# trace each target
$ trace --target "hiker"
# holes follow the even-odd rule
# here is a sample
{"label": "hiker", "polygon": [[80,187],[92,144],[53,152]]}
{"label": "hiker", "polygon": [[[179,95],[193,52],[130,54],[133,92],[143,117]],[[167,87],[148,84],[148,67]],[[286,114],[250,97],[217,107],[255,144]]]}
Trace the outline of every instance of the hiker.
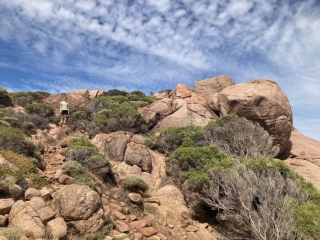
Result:
{"label": "hiker", "polygon": [[65,100],[61,101],[60,104],[60,111],[62,119],[62,124],[65,124],[66,122],[67,117],[69,113],[69,103],[67,101],[67,97],[65,97]]}

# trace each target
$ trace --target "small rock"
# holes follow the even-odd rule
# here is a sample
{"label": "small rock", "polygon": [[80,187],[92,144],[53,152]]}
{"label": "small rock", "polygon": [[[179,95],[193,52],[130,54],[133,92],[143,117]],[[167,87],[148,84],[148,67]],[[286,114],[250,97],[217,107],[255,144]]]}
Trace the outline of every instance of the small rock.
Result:
{"label": "small rock", "polygon": [[130,230],[129,226],[125,223],[119,220],[118,220],[114,223],[116,223],[116,228],[122,233],[128,233]]}
{"label": "small rock", "polygon": [[209,225],[207,228],[208,231],[212,232],[213,230],[213,228]]}
{"label": "small rock", "polygon": [[155,235],[153,236],[152,236],[146,239],[149,240],[161,240],[161,238],[159,236]]}
{"label": "small rock", "polygon": [[182,213],[181,211],[181,217],[187,220],[191,219],[191,217],[187,211],[183,211]]}
{"label": "small rock", "polygon": [[20,186],[16,185],[15,184],[13,190],[10,194],[10,197],[14,199],[15,200],[19,199],[20,198],[22,194],[22,190]]}
{"label": "small rock", "polygon": [[157,236],[159,236],[161,240],[167,240],[167,237],[160,233],[158,233]]}
{"label": "small rock", "polygon": [[40,191],[34,188],[30,188],[26,190],[25,194],[25,198],[26,200],[30,200],[34,197],[39,197],[41,196]]}
{"label": "small rock", "polygon": [[66,184],[72,180],[73,178],[67,175],[63,174],[64,175],[60,176],[58,182],[61,184]]}
{"label": "small rock", "polygon": [[174,225],[172,224],[168,224],[168,227],[171,229],[175,228],[174,227]]}
{"label": "small rock", "polygon": [[147,226],[147,222],[144,220],[137,220],[139,221],[134,221],[130,223],[129,224],[130,227],[133,228],[139,229],[143,228]]}
{"label": "small rock", "polygon": [[109,205],[111,209],[114,209],[120,212],[124,211],[123,210],[123,208],[117,203],[111,202],[111,200]]}
{"label": "small rock", "polygon": [[190,240],[199,240],[199,239],[194,232],[187,232],[187,238]]}
{"label": "small rock", "polygon": [[45,187],[40,190],[41,198],[46,201],[50,200],[51,198],[51,194],[49,190]]}
{"label": "small rock", "polygon": [[47,224],[47,228],[46,228],[48,232],[52,237],[54,239],[63,239],[66,237],[67,233],[67,226],[63,218],[59,217],[59,218],[54,219],[48,222]]}
{"label": "small rock", "polygon": [[198,228],[192,225],[189,225],[186,229],[187,232],[195,232],[199,229]]}
{"label": "small rock", "polygon": [[140,194],[134,193],[129,193],[128,196],[129,199],[132,203],[140,205],[142,202],[142,198]]}
{"label": "small rock", "polygon": [[3,215],[0,215],[0,227],[5,227],[7,225],[8,221],[8,217]]}
{"label": "small rock", "polygon": [[63,174],[63,170],[62,169],[58,169],[55,174],[54,179],[59,179]]}
{"label": "small rock", "polygon": [[126,216],[118,211],[114,209],[115,210],[112,210],[113,215],[118,219],[121,220],[126,220]]}
{"label": "small rock", "polygon": [[0,199],[0,215],[2,215],[9,214],[9,213],[11,209],[14,204],[14,199],[12,198],[9,198],[5,199]]}
{"label": "small rock", "polygon": [[137,216],[132,214],[130,216],[129,214],[129,219],[130,221],[134,221],[137,220]]}
{"label": "small rock", "polygon": [[144,228],[143,228],[140,230],[141,232],[144,236],[149,237],[156,234],[158,232],[152,227],[146,227]]}
{"label": "small rock", "polygon": [[143,239],[143,235],[140,233],[134,233],[133,236],[134,239],[137,240],[142,240]]}

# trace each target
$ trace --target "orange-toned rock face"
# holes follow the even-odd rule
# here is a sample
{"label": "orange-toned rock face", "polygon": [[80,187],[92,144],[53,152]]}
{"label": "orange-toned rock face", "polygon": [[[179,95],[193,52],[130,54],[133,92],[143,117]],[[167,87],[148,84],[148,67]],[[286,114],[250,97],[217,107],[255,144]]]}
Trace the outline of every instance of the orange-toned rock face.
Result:
{"label": "orange-toned rock face", "polygon": [[289,165],[291,169],[298,173],[302,176],[308,181],[312,182],[317,189],[320,190],[320,178],[319,174],[320,170],[320,142],[305,136],[296,130],[294,130],[291,135],[289,143],[284,153],[288,157],[284,162]]}
{"label": "orange-toned rock face", "polygon": [[241,83],[226,88],[221,92],[219,93],[217,105],[221,114],[223,115],[230,114],[234,114],[245,117],[253,122],[257,122],[272,135],[276,138],[276,143],[280,145],[280,153],[284,151],[290,137],[292,128],[292,112],[291,107],[287,98],[278,85],[272,80],[264,80],[256,79],[249,83]]}
{"label": "orange-toned rock face", "polygon": [[72,109],[73,109],[86,102],[89,101],[89,97],[87,96],[82,95],[74,93],[63,93],[61,94],[56,94],[52,95],[47,98],[46,98],[42,101],[49,104],[55,109],[55,113],[58,114],[60,114],[60,102],[63,101],[67,96],[67,101],[69,104],[69,108]]}
{"label": "orange-toned rock face", "polygon": [[225,75],[215,77],[206,79],[200,81],[196,81],[194,84],[194,90],[197,92],[202,94],[207,97],[210,97],[210,95],[221,91],[225,88],[230,86],[234,85],[234,82],[229,76]]}

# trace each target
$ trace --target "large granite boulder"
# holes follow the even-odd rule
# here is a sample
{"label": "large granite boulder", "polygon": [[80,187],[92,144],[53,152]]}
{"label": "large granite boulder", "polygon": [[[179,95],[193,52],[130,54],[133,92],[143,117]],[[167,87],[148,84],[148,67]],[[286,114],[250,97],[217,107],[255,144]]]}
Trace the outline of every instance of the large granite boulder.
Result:
{"label": "large granite boulder", "polygon": [[32,234],[34,238],[42,238],[45,234],[45,223],[51,220],[55,217],[55,212],[45,204],[41,197],[34,197],[29,201],[25,202],[21,200],[18,201],[13,205],[9,214],[9,226],[17,227],[23,230]]}
{"label": "large granite boulder", "polygon": [[256,79],[248,83],[241,83],[226,88],[219,93],[217,105],[221,114],[223,115],[230,114],[234,114],[245,117],[253,122],[257,122],[266,130],[275,137],[275,143],[280,145],[280,153],[283,152],[290,138],[292,127],[292,112],[291,107],[287,98],[275,81],[271,80],[264,80]]}
{"label": "large granite boulder", "polygon": [[196,81],[194,84],[194,90],[199,93],[209,98],[212,94],[219,92],[220,92],[225,88],[234,85],[234,82],[229,76],[225,75],[220,75],[222,76],[217,76],[212,78],[204,79],[205,80]]}
{"label": "large granite boulder", "polygon": [[185,126],[189,125],[204,126],[209,122],[217,118],[217,116],[209,107],[209,103],[206,97],[183,84],[178,84],[176,88],[175,94],[171,94],[169,98],[165,98],[155,102],[143,108],[139,109],[139,111],[146,120],[149,128],[151,132],[156,134],[168,127],[175,126]]}
{"label": "large granite boulder", "polygon": [[99,229],[104,225],[109,218],[108,213],[110,212],[104,211],[100,198],[99,194],[91,189],[88,185],[84,185],[73,184],[65,186],[56,192],[53,198],[52,204],[57,211],[59,216],[63,218],[66,221],[67,225],[73,228],[81,234],[86,234],[97,231]]}
{"label": "large granite boulder", "polygon": [[151,198],[145,199],[144,208],[145,212],[150,215],[154,217],[157,221],[161,223],[174,224],[179,224],[183,219],[181,214],[188,211],[188,209],[185,202],[184,197],[180,190],[176,187],[172,185],[166,185],[157,191],[152,194]]}
{"label": "large granite boulder", "polygon": [[145,141],[141,136],[132,134],[134,133],[120,131],[107,134],[99,134],[94,137],[91,141],[98,149],[100,153],[105,155],[109,160],[117,162],[124,162],[131,166],[135,165],[139,167],[144,171],[151,173],[152,171],[152,156],[149,150],[146,146]]}
{"label": "large granite boulder", "polygon": [[54,109],[56,114],[60,115],[60,102],[64,100],[67,96],[67,101],[69,104],[69,109],[71,110],[76,108],[82,104],[89,101],[89,94],[85,95],[86,94],[74,93],[63,93],[59,94],[55,94],[51,95],[47,98],[43,99],[42,101],[51,105]]}
{"label": "large granite boulder", "polygon": [[53,205],[58,211],[60,216],[64,218],[66,221],[75,220],[81,220],[90,218],[98,209],[101,205],[100,198],[99,194],[91,189],[89,186],[85,185],[71,184],[73,185],[68,185],[58,190],[54,196],[53,201]]}
{"label": "large granite boulder", "polygon": [[147,148],[143,137],[127,132],[119,131],[114,133],[104,134],[98,134],[91,140],[92,144],[96,146],[101,154],[105,155],[108,159],[112,163],[116,181],[119,182],[123,180],[127,176],[131,174],[135,174],[139,175],[148,182],[151,188],[157,188],[161,183],[161,179],[165,174],[165,158],[158,154]]}

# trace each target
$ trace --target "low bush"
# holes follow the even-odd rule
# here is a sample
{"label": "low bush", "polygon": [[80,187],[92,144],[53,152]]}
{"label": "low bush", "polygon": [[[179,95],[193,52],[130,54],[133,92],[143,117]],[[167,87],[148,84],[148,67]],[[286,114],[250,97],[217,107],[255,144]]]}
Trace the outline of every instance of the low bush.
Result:
{"label": "low bush", "polygon": [[242,163],[237,163],[228,171],[212,171],[209,176],[210,180],[205,183],[198,194],[201,198],[212,210],[216,210],[218,213],[216,218],[222,226],[223,225],[232,236],[243,239],[264,239],[269,240],[292,239],[296,239],[295,226],[292,211],[295,199],[302,199],[300,195],[300,183],[288,175],[282,175],[276,168],[267,168],[262,171],[253,171],[246,168]]}
{"label": "low bush", "polygon": [[33,173],[37,173],[37,169],[36,165],[32,159],[32,158],[26,156],[10,151],[6,151],[0,148],[0,154],[8,161],[20,169],[19,173],[23,175],[24,176],[28,176]]}
{"label": "low bush", "polygon": [[0,179],[0,193],[3,193],[1,194],[0,195],[5,194],[3,195],[9,194],[13,191],[14,187],[14,186],[16,182],[15,178],[11,176],[6,176],[8,177],[1,176]]}
{"label": "low bush", "polygon": [[55,114],[54,111],[53,107],[51,105],[44,103],[33,103],[31,104],[27,104],[25,107],[25,111],[29,114],[35,114],[40,116],[49,118]]}
{"label": "low bush", "polygon": [[15,128],[19,127],[19,122],[17,118],[8,116],[6,116],[2,118],[2,121],[4,121],[8,123],[10,123],[8,124],[12,127],[16,127]]}
{"label": "low bush", "polygon": [[227,115],[222,117],[221,117],[216,121],[209,124],[205,127],[204,134],[204,139],[205,145],[215,144],[219,146],[223,151],[234,156],[244,157],[248,158],[267,157],[275,157],[279,152],[279,147],[274,145],[274,138],[270,136],[268,132],[261,127],[258,123],[254,123],[242,117],[234,115]]}
{"label": "low bush", "polygon": [[219,148],[215,146],[205,146],[203,147],[180,147],[173,152],[170,156],[166,171],[169,176],[172,176],[175,181],[180,184],[187,180],[190,187],[194,187],[205,182],[209,180],[209,173],[217,169],[225,169],[229,168],[234,163],[234,159],[223,152]]}
{"label": "low bush", "polygon": [[62,169],[64,172],[66,174],[70,176],[74,176],[80,173],[84,173],[83,169],[82,164],[76,161],[68,160],[70,161],[65,162],[62,167]]}
{"label": "low bush", "polygon": [[49,118],[45,117],[35,114],[27,114],[19,112],[11,111],[9,111],[10,116],[15,118],[18,119],[19,126],[24,122],[30,122],[34,124],[35,128],[43,129],[47,129],[48,127],[49,122]]}
{"label": "low bush", "polygon": [[4,236],[5,237],[9,240],[19,240],[24,236],[24,232],[20,229],[16,227],[10,227],[6,228],[0,231],[0,236]]}
{"label": "low bush", "polygon": [[69,147],[68,151],[64,153],[64,154],[71,163],[76,162],[82,165],[81,167],[98,175],[105,179],[111,174],[111,166],[108,160],[101,154],[99,154],[97,148],[86,138],[80,137],[82,138],[71,138],[69,142]]}
{"label": "low bush", "polygon": [[1,105],[5,107],[12,106],[13,106],[12,100],[9,94],[6,89],[0,87],[0,107]]}
{"label": "low bush", "polygon": [[123,188],[123,189],[127,190],[131,192],[144,193],[149,189],[149,185],[143,178],[138,175],[134,174],[130,174],[130,175],[124,178],[121,184]]}
{"label": "low bush", "polygon": [[154,143],[149,142],[149,145],[154,145],[154,149],[156,149],[160,152],[162,153],[169,154],[182,145],[191,147],[194,146],[194,142],[197,141],[198,138],[202,136],[203,132],[202,128],[198,126],[190,125],[189,126],[175,127],[169,127],[162,131],[161,132],[159,136],[154,138]]}
{"label": "low bush", "polygon": [[[99,229],[99,230],[93,233],[88,234],[86,235],[85,240],[96,240],[105,239],[105,235],[106,237],[113,228],[114,230],[115,225],[111,218]],[[127,235],[126,237],[128,237]]]}
{"label": "low bush", "polygon": [[2,126],[0,126],[0,147],[8,151],[12,151],[17,153],[26,155],[27,156],[34,157],[36,151],[36,147],[34,143],[31,140],[27,139],[23,132],[21,130],[14,128]]}
{"label": "low bush", "polygon": [[105,96],[118,96],[118,95],[122,96],[126,96],[128,93],[125,91],[120,90],[116,89],[112,89],[110,90],[109,90],[103,93],[102,95]]}

